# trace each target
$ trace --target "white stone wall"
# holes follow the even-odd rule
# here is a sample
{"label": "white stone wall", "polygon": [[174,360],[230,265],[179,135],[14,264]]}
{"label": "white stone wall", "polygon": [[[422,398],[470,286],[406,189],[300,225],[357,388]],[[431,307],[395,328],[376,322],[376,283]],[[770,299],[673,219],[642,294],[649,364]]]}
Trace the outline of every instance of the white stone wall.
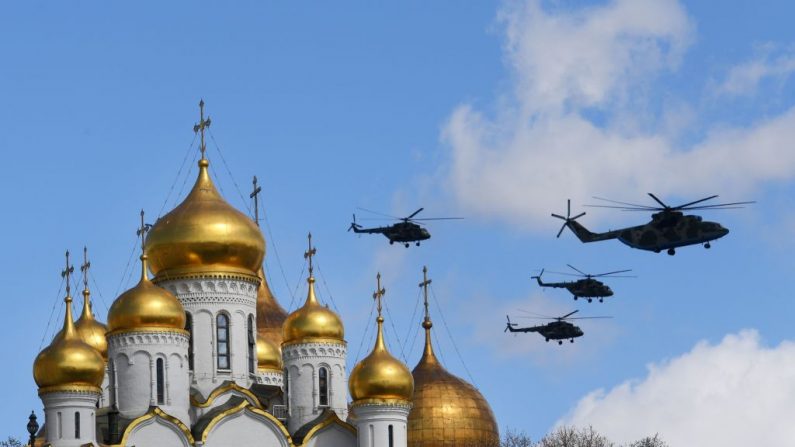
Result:
{"label": "white stone wall", "polygon": [[258,371],[256,377],[256,383],[261,384],[275,386],[283,387],[283,382],[284,376],[283,372],[267,371]]}
{"label": "white stone wall", "polygon": [[337,424],[332,424],[316,432],[309,440],[305,440],[301,447],[355,447],[358,445],[356,435],[349,430],[346,429]]}
{"label": "white stone wall", "polygon": [[335,411],[341,420],[347,420],[347,391],[346,356],[347,348],[345,343],[323,342],[311,342],[282,345],[283,363],[288,374],[284,379],[290,381],[284,385],[288,392],[286,399],[288,407],[288,428],[292,434],[306,423],[316,418],[325,407],[321,408],[319,404],[318,371],[320,367],[326,367],[329,373],[329,403],[328,407]]}
{"label": "white stone wall", "polygon": [[[256,306],[257,284],[255,280],[251,281],[227,278],[209,278],[162,280],[157,284],[175,294],[193,319],[193,336],[194,367],[191,384],[206,396],[226,380],[232,380],[242,387],[247,388],[256,381],[256,374],[249,373],[248,338],[248,318],[253,317],[256,338]],[[229,333],[230,369],[219,370],[217,360],[217,337],[216,316],[223,311],[230,317]],[[254,360],[256,369],[256,347]]]}
{"label": "white stone wall", "polygon": [[[189,412],[189,378],[187,352],[188,346],[188,337],[184,333],[165,330],[162,331],[134,331],[108,335],[109,351],[109,361],[113,362],[112,373],[113,373],[111,394],[115,397],[119,412],[124,418],[134,418],[142,415],[148,411],[149,406],[158,406],[165,412],[179,419],[185,424],[190,425]],[[165,399],[163,404],[157,403],[156,363],[158,358],[164,359]]]}
{"label": "white stone wall", "polygon": [[[78,447],[88,443],[97,443],[95,430],[96,424],[96,405],[100,396],[100,392],[71,392],[65,391],[48,393],[40,396],[44,405],[46,433],[47,441],[54,447]],[[75,413],[80,413],[80,436],[75,438]]]}
{"label": "white stone wall", "polygon": [[354,404],[355,422],[357,429],[359,447],[389,447],[389,426],[392,425],[393,447],[407,447],[407,418],[411,408],[411,404],[370,404],[360,405]]}
{"label": "white stone wall", "polygon": [[123,446],[125,447],[192,447],[185,434],[175,425],[168,421],[156,417],[145,421],[131,431]]}
{"label": "white stone wall", "polygon": [[204,443],[197,439],[196,445],[207,447],[256,447],[260,446],[277,447],[287,447],[291,445],[282,431],[275,423],[259,414],[244,410],[230,415],[220,420],[215,426],[211,428]]}

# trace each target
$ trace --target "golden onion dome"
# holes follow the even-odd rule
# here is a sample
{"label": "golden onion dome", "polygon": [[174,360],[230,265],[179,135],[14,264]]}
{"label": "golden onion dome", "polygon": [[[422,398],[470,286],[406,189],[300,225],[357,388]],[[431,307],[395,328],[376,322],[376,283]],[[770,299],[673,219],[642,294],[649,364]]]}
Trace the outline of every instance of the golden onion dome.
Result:
{"label": "golden onion dome", "polygon": [[303,306],[287,316],[283,326],[283,344],[319,341],[344,342],[344,327],[338,315],[327,307],[321,305],[316,297],[314,286],[315,280],[311,273],[308,279],[308,296]]}
{"label": "golden onion dome", "polygon": [[67,291],[65,316],[63,329],[54,339],[50,345],[40,352],[34,362],[33,371],[35,381],[39,388],[39,394],[60,391],[83,391],[100,392],[105,370],[105,362],[101,354],[95,349],[81,340],[74,325],[71,307],[72,300]]}
{"label": "golden onion dome", "polygon": [[354,367],[349,379],[349,389],[354,405],[358,403],[407,403],[411,401],[414,389],[414,380],[406,365],[391,355],[385,346],[382,328],[384,319],[380,314],[377,319],[378,328],[375,345],[371,353]]}
{"label": "golden onion dome", "polygon": [[284,323],[287,317],[287,313],[276,300],[270,289],[262,268],[260,268],[258,275],[260,282],[257,295],[257,302],[256,306],[258,338],[264,338],[280,347],[283,340],[283,336],[282,332]]}
{"label": "golden onion dome", "polygon": [[113,333],[134,330],[164,329],[185,331],[186,316],[183,306],[175,296],[166,290],[152,283],[149,279],[147,273],[147,256],[142,254],[141,259],[142,271],[141,278],[138,284],[120,295],[111,306],[108,316],[108,333]]}
{"label": "golden onion dome", "polygon": [[106,336],[107,326],[96,320],[91,309],[90,298],[90,292],[87,287],[83,291],[84,302],[82,312],[80,317],[75,324],[75,328],[79,336],[83,341],[97,350],[107,362],[108,346]]}
{"label": "golden onion dome", "polygon": [[251,219],[227,203],[215,188],[208,171],[209,161],[203,157],[199,162],[199,173],[195,185],[183,202],[156,222],[146,238],[146,252],[150,257],[150,269],[157,279],[188,276],[204,273],[225,273],[254,277],[261,265],[265,251],[265,242],[259,229]]}
{"label": "golden onion dome", "polygon": [[275,344],[272,340],[259,336],[258,337],[256,342],[258,371],[263,372],[269,371],[276,372],[283,372],[282,354],[280,346]]}
{"label": "golden onion dome", "polygon": [[475,387],[445,370],[435,356],[432,347],[430,330],[433,325],[427,316],[423,326],[426,332],[424,354],[412,373],[414,380],[413,406],[408,417],[408,447],[432,447],[470,445],[499,445],[499,432],[495,417],[488,403]]}

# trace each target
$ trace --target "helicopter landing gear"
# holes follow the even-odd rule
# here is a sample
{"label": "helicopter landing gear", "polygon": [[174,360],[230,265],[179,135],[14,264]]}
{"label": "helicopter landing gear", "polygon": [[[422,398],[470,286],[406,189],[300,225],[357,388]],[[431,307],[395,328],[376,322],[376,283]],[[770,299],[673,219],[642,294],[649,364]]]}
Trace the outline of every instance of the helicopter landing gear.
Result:
{"label": "helicopter landing gear", "polygon": [[667,254],[671,256],[675,255],[675,253],[676,253],[674,248],[671,248],[667,250]]}
{"label": "helicopter landing gear", "polygon": [[708,242],[704,244],[704,248],[706,249],[710,249],[711,247],[711,246],[710,242]]}
{"label": "helicopter landing gear", "polygon": [[391,240],[389,241],[390,245],[393,245],[395,243],[393,242],[395,241]]}
{"label": "helicopter landing gear", "polygon": [[577,296],[573,296],[573,298],[576,302],[578,299],[578,297]]}
{"label": "helicopter landing gear", "polygon": [[548,342],[549,342],[549,338],[545,338],[545,341]]}
{"label": "helicopter landing gear", "polygon": [[416,244],[416,246],[420,246],[420,242],[418,242],[420,241],[416,242],[415,246]]}
{"label": "helicopter landing gear", "polygon": [[590,303],[592,302],[592,299],[590,298],[589,297],[587,301]]}
{"label": "helicopter landing gear", "polygon": [[410,245],[409,243],[405,243],[404,245],[407,249]]}
{"label": "helicopter landing gear", "polygon": [[572,339],[574,338],[570,339],[570,343],[574,343],[574,339]]}
{"label": "helicopter landing gear", "polygon": [[563,341],[562,340],[558,340],[558,344],[561,345],[563,344]]}
{"label": "helicopter landing gear", "polygon": [[601,303],[603,303],[603,298],[600,298],[599,301]]}

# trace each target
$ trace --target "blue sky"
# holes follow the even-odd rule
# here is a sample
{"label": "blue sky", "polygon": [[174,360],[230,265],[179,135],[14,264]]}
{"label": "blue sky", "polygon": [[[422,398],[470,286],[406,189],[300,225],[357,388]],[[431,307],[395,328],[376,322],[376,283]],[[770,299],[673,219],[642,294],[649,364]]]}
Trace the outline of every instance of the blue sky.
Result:
{"label": "blue sky", "polygon": [[[692,439],[697,429],[681,420],[699,419],[705,428],[755,408],[738,396],[756,396],[772,416],[741,430],[781,434],[767,426],[795,414],[795,403],[775,401],[756,387],[766,384],[792,396],[795,362],[791,355],[793,295],[791,252],[795,246],[793,119],[795,54],[791,4],[784,3],[640,1],[421,2],[285,5],[274,2],[131,4],[29,2],[5,6],[0,18],[0,146],[5,164],[2,274],[7,303],[2,354],[8,363],[2,387],[9,405],[0,407],[0,434],[22,435],[30,408],[42,414],[31,372],[32,360],[60,322],[62,292],[57,292],[64,250],[90,249],[97,312],[103,320],[114,296],[133,284],[127,269],[141,207],[151,216],[178,203],[194,179],[196,151],[188,152],[200,97],[213,120],[208,158],[227,201],[245,210],[252,175],[259,176],[269,226],[267,266],[276,297],[287,307],[302,270],[306,232],[313,231],[322,278],[319,293],[343,315],[352,363],[366,331],[376,270],[382,272],[395,329],[387,334],[394,353],[419,330],[420,315],[413,318],[422,266],[428,264],[436,295],[466,368],[459,359],[438,310],[432,309],[442,354],[450,371],[475,382],[492,405],[501,427],[519,428],[538,438],[559,422],[592,424],[619,439],[631,427],[672,440]],[[582,246],[569,232],[555,240],[558,223],[547,214],[564,211],[566,197],[578,212],[593,194],[647,204],[646,192],[658,193],[673,204],[719,193],[724,200],[757,200],[750,208],[706,214],[732,230],[710,250],[690,247],[671,257],[629,249],[616,241]],[[390,247],[385,239],[344,232],[357,205],[403,216],[424,205],[426,215],[466,215],[466,221],[431,224],[432,239],[419,248]],[[684,400],[676,408],[681,418],[649,415],[644,422],[605,414],[633,414],[632,408],[665,408],[665,397],[687,388],[682,380],[667,380],[681,363],[697,371],[733,371],[746,378],[750,364],[777,365],[759,369],[754,382],[732,381],[712,398],[720,410]],[[564,269],[567,262],[592,272],[632,268],[639,278],[614,280],[615,298],[604,304],[576,304],[561,291],[542,291],[528,278],[536,268]],[[537,337],[504,335],[504,315],[517,309],[610,316],[614,319],[582,323],[586,336],[570,346],[556,347]],[[646,217],[590,209],[580,221],[594,230],[642,222]],[[410,368],[419,360],[419,340],[404,348]],[[643,387],[657,384],[664,392],[646,395]],[[707,374],[691,373],[693,390]],[[768,354],[778,360],[768,363],[752,360]],[[293,308],[306,292],[301,284]],[[361,351],[370,347],[371,327]],[[628,389],[623,399],[610,391]]]}

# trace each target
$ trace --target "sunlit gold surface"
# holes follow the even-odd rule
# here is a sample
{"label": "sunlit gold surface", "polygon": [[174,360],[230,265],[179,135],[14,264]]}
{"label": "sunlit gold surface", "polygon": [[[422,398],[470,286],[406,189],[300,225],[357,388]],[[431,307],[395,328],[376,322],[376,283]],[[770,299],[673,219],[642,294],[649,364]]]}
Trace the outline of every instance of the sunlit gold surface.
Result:
{"label": "sunlit gold surface", "polygon": [[98,351],[102,355],[103,359],[107,360],[108,347],[106,338],[107,326],[96,320],[91,309],[90,300],[90,293],[88,289],[83,290],[84,303],[82,313],[80,317],[75,324],[78,335],[83,341]]}
{"label": "sunlit gold surface", "polygon": [[494,415],[488,403],[473,386],[446,371],[438,361],[433,352],[430,336],[431,321],[427,320],[422,324],[426,331],[425,351],[422,358],[413,371],[415,389],[413,399],[413,406],[408,418],[408,447],[416,447],[490,446],[498,445],[499,433]]}
{"label": "sunlit gold surface", "polygon": [[43,394],[49,392],[65,390],[77,390],[99,392],[103,380],[105,369],[105,363],[99,352],[81,340],[75,328],[71,308],[71,297],[65,298],[66,308],[63,328],[60,334],[56,336],[51,344],[40,353],[35,360],[33,368],[34,379],[39,387],[39,393]]}
{"label": "sunlit gold surface", "polygon": [[138,284],[120,295],[111,306],[108,316],[108,329],[109,333],[141,329],[171,329],[184,330],[186,318],[184,308],[175,296],[166,290],[153,284],[148,278],[146,271],[146,256],[142,256],[142,275]]}
{"label": "sunlit gold surface", "polygon": [[279,345],[277,345],[269,339],[258,336],[256,344],[257,353],[258,369],[260,371],[274,371],[281,372],[283,371],[281,349]]}
{"label": "sunlit gold surface", "polygon": [[258,338],[265,338],[280,347],[283,340],[282,328],[288,314],[276,300],[270,289],[262,268],[259,269],[258,276],[260,280],[260,285],[258,289],[256,309],[257,317],[257,326]]}
{"label": "sunlit gold surface", "polygon": [[182,203],[155,223],[146,239],[146,252],[150,258],[150,269],[158,279],[205,273],[228,273],[255,276],[261,265],[265,250],[265,242],[258,228],[252,220],[226,202],[215,188],[208,171],[209,162],[203,158],[199,163],[199,174],[194,187]]}
{"label": "sunlit gold surface", "polygon": [[315,295],[314,278],[310,276],[308,280],[308,294],[305,304],[287,317],[283,326],[283,344],[307,341],[325,341],[340,342],[344,340],[344,328],[341,320],[338,315],[326,307],[320,305]]}
{"label": "sunlit gold surface", "polygon": [[389,353],[384,343],[382,327],[384,319],[380,315],[377,320],[378,325],[376,341],[372,352],[354,367],[349,379],[349,390],[354,403],[365,401],[396,402],[408,403],[412,398],[414,387],[414,381],[411,373],[405,365]]}

